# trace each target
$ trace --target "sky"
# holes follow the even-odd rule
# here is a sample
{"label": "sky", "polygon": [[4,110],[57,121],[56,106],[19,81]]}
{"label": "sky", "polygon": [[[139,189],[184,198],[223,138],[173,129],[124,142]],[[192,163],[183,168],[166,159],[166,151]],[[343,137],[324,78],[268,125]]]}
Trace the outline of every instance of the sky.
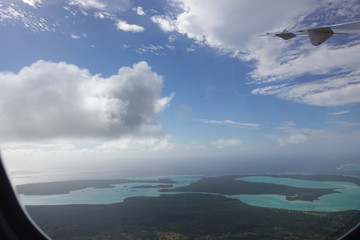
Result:
{"label": "sky", "polygon": [[11,172],[20,179],[22,174],[49,175],[60,169],[65,173],[91,172],[95,177],[110,171],[119,176],[133,175],[222,173],[263,170],[296,171],[335,168],[345,164],[360,163],[360,53],[360,34],[336,34],[319,46],[312,46],[307,36],[297,37],[287,41],[263,34],[285,30],[296,30],[360,20],[360,1],[356,0],[276,0],[272,1],[262,0],[223,1],[211,0],[65,0],[0,0],[0,140],[2,155]]}

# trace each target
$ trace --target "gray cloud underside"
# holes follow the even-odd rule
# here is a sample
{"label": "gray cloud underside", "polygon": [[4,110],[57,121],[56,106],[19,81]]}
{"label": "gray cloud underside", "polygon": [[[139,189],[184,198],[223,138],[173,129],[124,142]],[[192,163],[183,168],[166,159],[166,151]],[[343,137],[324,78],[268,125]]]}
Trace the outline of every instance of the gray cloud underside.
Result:
{"label": "gray cloud underside", "polygon": [[146,62],[140,62],[130,67],[121,67],[116,74],[106,78],[99,75],[92,75],[85,69],[81,69],[75,65],[62,62],[58,63],[39,61],[31,65],[23,68],[18,73],[0,72],[0,88],[2,92],[0,96],[0,135],[3,140],[16,139],[72,138],[117,137],[128,135],[148,135],[161,133],[161,125],[157,122],[159,115],[169,104],[173,96],[161,97],[161,92],[163,84],[163,77],[152,71]]}

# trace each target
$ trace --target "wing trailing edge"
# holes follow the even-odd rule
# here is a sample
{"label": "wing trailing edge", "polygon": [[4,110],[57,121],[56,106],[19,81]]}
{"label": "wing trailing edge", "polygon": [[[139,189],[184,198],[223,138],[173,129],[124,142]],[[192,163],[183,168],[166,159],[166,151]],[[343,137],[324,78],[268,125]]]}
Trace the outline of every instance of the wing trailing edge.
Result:
{"label": "wing trailing edge", "polygon": [[333,30],[329,27],[325,27],[321,28],[311,29],[307,30],[310,40],[313,46],[318,46],[324,42],[334,34]]}

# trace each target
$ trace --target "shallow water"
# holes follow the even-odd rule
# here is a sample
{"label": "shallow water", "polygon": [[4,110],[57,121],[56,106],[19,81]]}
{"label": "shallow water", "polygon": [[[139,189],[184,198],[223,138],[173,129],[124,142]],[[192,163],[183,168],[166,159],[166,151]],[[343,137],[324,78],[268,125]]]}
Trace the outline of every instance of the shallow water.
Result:
{"label": "shallow water", "polygon": [[314,189],[321,188],[360,188],[357,185],[349,182],[331,181],[321,181],[305,180],[295,179],[284,177],[259,176],[247,176],[249,177],[245,177],[237,178],[237,180],[241,180],[245,181],[263,183],[271,183],[289,186],[295,187],[306,188],[316,188]]}
{"label": "shallow water", "polygon": [[277,195],[233,195],[228,197],[240,200],[245,203],[253,206],[275,208],[291,210],[306,211],[311,211],[330,212],[335,211],[356,210],[360,210],[360,203],[358,199],[360,199],[360,190],[342,190],[342,193],[337,193],[325,195],[316,200],[312,202],[306,201],[287,201],[285,196]]}
{"label": "shallow water", "polygon": [[[72,191],[66,194],[38,195],[29,195],[19,194],[19,200],[25,205],[56,205],[79,204],[108,204],[122,202],[125,198],[140,196],[159,196],[163,193],[158,192],[158,188],[132,188],[137,186],[152,185],[163,185],[165,184],[149,183],[126,183],[122,184],[112,184],[113,188],[93,188],[93,187]],[[167,177],[177,182],[171,185],[174,187],[178,187],[185,186],[202,178],[198,176],[170,176],[172,177]],[[148,178],[135,179],[138,180],[157,180],[165,177],[146,177]]]}
{"label": "shallow water", "polygon": [[317,181],[293,179],[284,177],[256,176],[239,178],[237,179],[252,182],[271,183],[304,188],[335,188],[339,193],[328,194],[319,197],[319,199],[312,202],[306,201],[287,201],[285,196],[277,195],[245,195],[227,196],[233,198],[238,199],[252,206],[267,207],[292,210],[311,211],[332,211],[355,210],[360,210],[360,187],[354,183],[335,181]]}

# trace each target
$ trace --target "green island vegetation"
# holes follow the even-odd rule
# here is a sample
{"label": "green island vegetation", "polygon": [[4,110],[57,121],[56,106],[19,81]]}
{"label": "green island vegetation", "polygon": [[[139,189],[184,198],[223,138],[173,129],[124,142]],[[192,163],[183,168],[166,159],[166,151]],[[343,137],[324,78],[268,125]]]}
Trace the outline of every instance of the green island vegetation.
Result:
{"label": "green island vegetation", "polygon": [[[262,183],[243,181],[237,178],[244,177],[244,175],[240,176],[224,176],[216,177],[204,178],[191,184],[187,186],[169,189],[160,189],[159,192],[196,192],[213,193],[233,195],[242,194],[274,194],[286,196],[286,200],[291,201],[296,200],[311,201],[318,200],[320,196],[332,193],[337,193],[336,189],[324,189],[302,188],[270,183]],[[332,179],[330,174],[327,179]],[[269,176],[274,176],[272,175],[266,175]]]}
{"label": "green island vegetation", "polygon": [[113,188],[112,184],[137,183],[144,183],[171,184],[176,182],[169,179],[163,178],[164,179],[152,180],[131,180],[125,179],[103,180],[76,180],[68,181],[50,182],[36,183],[17,185],[16,190],[19,194],[30,195],[43,195],[62,194],[66,194],[70,192],[75,190],[79,190],[91,187],[96,188]]}
{"label": "green island vegetation", "polygon": [[143,240],[155,239],[160,240],[212,240],[257,239],[336,239],[356,225],[360,220],[360,211],[324,212],[306,212],[257,207],[247,205],[238,200],[216,195],[190,193],[162,195],[158,197],[136,197],[126,198],[125,202],[105,205],[64,205],[42,206],[27,206],[26,208],[33,220],[54,240],[102,240],[106,239]]}
{"label": "green island vegetation", "polygon": [[130,197],[119,203],[109,204],[88,204],[33,206],[26,206],[27,211],[37,224],[54,240],[109,240],[113,239],[136,240],[198,240],[271,239],[336,239],[360,222],[360,211],[354,210],[334,212],[318,212],[289,210],[251,206],[240,201],[211,193],[228,194],[277,194],[285,196],[288,201],[297,200],[312,201],[323,195],[336,192],[336,189],[317,189],[293,187],[277,184],[249,182],[238,179],[247,176],[260,176],[283,177],[303,180],[326,181],[345,181],[360,185],[359,179],[354,177],[331,175],[241,175],[239,176],[225,176],[204,178],[183,187],[171,188],[175,182],[169,179],[149,180],[91,180],[30,184],[18,186],[23,194],[51,194],[89,187],[108,188],[111,184],[135,182],[146,183],[133,188],[158,188],[162,192],[168,192],[173,194],[164,194],[157,197]]}

